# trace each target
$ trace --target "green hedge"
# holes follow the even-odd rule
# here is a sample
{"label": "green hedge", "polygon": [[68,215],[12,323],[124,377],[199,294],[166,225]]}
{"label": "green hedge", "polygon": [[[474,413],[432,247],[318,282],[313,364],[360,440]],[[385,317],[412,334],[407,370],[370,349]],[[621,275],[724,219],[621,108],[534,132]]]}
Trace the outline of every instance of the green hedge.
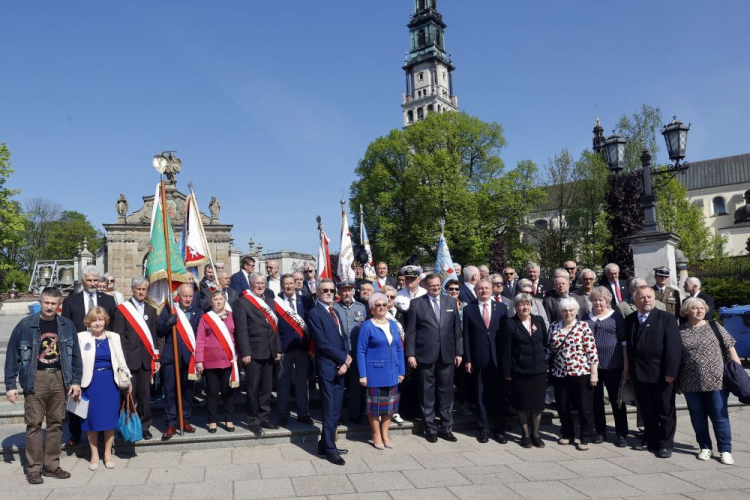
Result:
{"label": "green hedge", "polygon": [[750,282],[725,279],[709,278],[702,282],[701,290],[711,296],[714,300],[717,314],[720,307],[730,307],[734,305],[750,305]]}

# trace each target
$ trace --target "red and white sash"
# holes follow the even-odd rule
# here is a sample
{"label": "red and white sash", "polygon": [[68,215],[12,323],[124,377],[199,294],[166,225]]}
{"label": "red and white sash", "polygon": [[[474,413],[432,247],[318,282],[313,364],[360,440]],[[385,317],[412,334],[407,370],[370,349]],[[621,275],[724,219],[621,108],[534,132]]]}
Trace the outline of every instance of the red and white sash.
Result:
{"label": "red and white sash", "polygon": [[141,341],[151,357],[151,373],[152,381],[155,371],[155,359],[157,352],[154,345],[152,335],[147,325],[142,317],[131,301],[125,301],[117,307],[134,330],[135,330]]}
{"label": "red and white sash", "polygon": [[222,347],[225,353],[230,360],[232,372],[229,385],[233,388],[239,387],[239,371],[233,339],[224,322],[213,310],[203,315],[203,318],[208,325]]}
{"label": "red and white sash", "polygon": [[275,312],[289,324],[301,338],[304,338],[307,331],[306,325],[302,317],[295,312],[288,304],[288,302],[277,296],[274,300],[274,306]]}
{"label": "red and white sash", "polygon": [[265,300],[259,300],[248,290],[243,291],[243,297],[249,301],[253,305],[261,311],[267,321],[271,326],[275,334],[278,330],[278,321],[274,313],[266,303]]}
{"label": "red and white sash", "polygon": [[191,354],[188,369],[188,380],[199,380],[195,370],[195,346],[196,344],[194,331],[186,315],[178,305],[175,309],[177,315],[178,321],[176,326],[182,340],[185,345],[189,350]]}

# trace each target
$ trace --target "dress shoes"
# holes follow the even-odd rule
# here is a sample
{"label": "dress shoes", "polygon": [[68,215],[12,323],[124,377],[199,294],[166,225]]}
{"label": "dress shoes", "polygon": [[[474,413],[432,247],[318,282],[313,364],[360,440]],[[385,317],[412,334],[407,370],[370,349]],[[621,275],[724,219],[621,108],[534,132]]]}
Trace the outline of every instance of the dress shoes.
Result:
{"label": "dress shoes", "polygon": [[545,447],[545,443],[544,442],[539,435],[532,435],[530,438],[532,443],[534,447],[540,448],[544,448]]}
{"label": "dress shoes", "polygon": [[301,424],[313,425],[314,423],[312,419],[309,415],[303,415],[305,416],[301,416],[297,417],[297,422]]}
{"label": "dress shoes", "polygon": [[187,433],[195,433],[196,431],[196,429],[188,423],[186,421],[183,425],[183,431]]}
{"label": "dress shoes", "polygon": [[279,427],[278,425],[270,422],[266,420],[265,420],[261,422],[260,426],[261,428],[270,429],[278,429]]}
{"label": "dress shoes", "polygon": [[162,441],[166,441],[173,437],[177,432],[177,428],[175,426],[171,425],[167,426],[162,436]]}
{"label": "dress shoes", "polygon": [[260,426],[250,426],[248,430],[257,436],[259,436],[262,434],[262,430]]}
{"label": "dress shoes", "polygon": [[656,456],[659,458],[670,458],[672,455],[672,450],[668,448],[661,448],[656,452]]}
{"label": "dress shoes", "polygon": [[[348,453],[348,449],[337,449],[337,453],[340,455],[343,455]],[[318,449],[318,454],[319,456],[328,455],[328,453],[324,450]]]}
{"label": "dress shoes", "polygon": [[450,442],[455,442],[458,440],[457,439],[449,429],[448,431],[444,432],[438,433],[438,437]]}
{"label": "dress shoes", "polygon": [[532,442],[531,437],[525,436],[523,436],[520,441],[520,445],[525,448],[532,448]]}
{"label": "dress shoes", "polygon": [[332,464],[342,466],[346,464],[345,460],[341,457],[339,453],[330,453],[326,455],[326,459]]}
{"label": "dress shoes", "polygon": [[485,432],[480,432],[478,436],[477,435],[477,440],[478,442],[483,444],[488,443],[489,439],[489,437],[487,433]]}
{"label": "dress shoes", "polygon": [[289,420],[287,416],[281,416],[277,421],[277,425],[280,426],[284,426],[288,424]]}
{"label": "dress shoes", "polygon": [[438,439],[437,435],[433,434],[427,434],[426,436],[426,440],[430,443],[437,443]]}
{"label": "dress shoes", "polygon": [[209,433],[213,433],[212,434],[217,432],[217,427],[212,427],[214,428],[208,427],[207,430]]}
{"label": "dress shoes", "polygon": [[142,433],[143,439],[147,441],[152,439],[153,437],[153,436],[151,432],[147,430],[143,430]]}
{"label": "dress shoes", "polygon": [[593,438],[592,443],[597,444],[602,444],[604,441],[604,437],[600,434],[598,434]]}
{"label": "dress shoes", "polygon": [[627,440],[625,436],[618,436],[615,442],[615,446],[621,448],[627,447]]}
{"label": "dress shoes", "polygon": [[78,445],[80,441],[80,439],[78,439],[78,440],[71,437],[66,443],[66,447],[74,447]]}
{"label": "dress shoes", "polygon": [[504,433],[499,432],[494,434],[494,438],[498,443],[503,444],[507,444],[508,440]]}

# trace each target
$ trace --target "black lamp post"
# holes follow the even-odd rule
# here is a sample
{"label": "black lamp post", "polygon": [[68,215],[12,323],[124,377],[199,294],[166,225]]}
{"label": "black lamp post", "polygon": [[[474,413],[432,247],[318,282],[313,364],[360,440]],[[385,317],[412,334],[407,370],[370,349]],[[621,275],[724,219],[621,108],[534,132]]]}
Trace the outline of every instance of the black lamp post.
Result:
{"label": "black lamp post", "polygon": [[[676,162],[672,165],[652,171],[651,166],[652,157],[647,149],[643,150],[641,157],[644,187],[644,194],[642,198],[642,204],[644,208],[644,224],[643,233],[659,233],[660,229],[656,221],[655,197],[652,192],[652,176],[665,178],[657,187],[661,187],[670,181],[677,173],[686,171],[689,167],[687,162],[679,163],[686,155],[687,134],[691,125],[685,125],[674,117],[670,125],[665,125],[662,130],[662,134],[665,138],[670,159]],[[624,152],[627,141],[623,138],[614,133],[606,140],[605,147],[609,169],[616,175],[624,169]]]}

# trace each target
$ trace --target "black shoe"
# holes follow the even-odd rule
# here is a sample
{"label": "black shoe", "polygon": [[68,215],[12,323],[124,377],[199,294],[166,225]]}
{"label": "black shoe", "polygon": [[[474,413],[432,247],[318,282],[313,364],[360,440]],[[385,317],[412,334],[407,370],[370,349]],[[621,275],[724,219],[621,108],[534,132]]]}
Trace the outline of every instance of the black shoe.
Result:
{"label": "black shoe", "polygon": [[668,448],[661,448],[656,452],[656,456],[659,458],[670,458],[672,455],[672,450]]}
{"label": "black shoe", "polygon": [[147,441],[152,439],[153,437],[151,432],[147,430],[143,430],[142,433],[143,439]]}
{"label": "black shoe", "polygon": [[489,439],[489,437],[487,433],[485,432],[480,432],[478,436],[477,437],[478,442],[484,444],[484,443],[488,443]]}
{"label": "black shoe", "polygon": [[543,440],[538,435],[535,435],[531,436],[531,441],[533,445],[534,446],[538,448],[544,448],[545,444]]}
{"label": "black shoe", "polygon": [[342,466],[346,464],[345,460],[341,457],[339,453],[332,453],[326,455],[326,459],[332,464]]}
{"label": "black shoe", "polygon": [[633,447],[634,449],[641,450],[647,449],[647,444],[645,440],[639,440]]}
{"label": "black shoe", "polygon": [[337,448],[337,452],[342,455],[348,454],[348,449],[345,449]]}
{"label": "black shoe", "polygon": [[360,418],[349,418],[348,420],[349,424],[356,425],[362,425],[362,419]]}
{"label": "black shoe", "polygon": [[284,426],[288,424],[289,420],[287,416],[281,416],[277,421],[277,426]]}
{"label": "black shoe", "polygon": [[214,428],[208,427],[207,430],[209,433],[213,433],[212,434],[217,432],[217,428],[215,426]]}
{"label": "black shoe", "polygon": [[621,448],[627,447],[627,440],[625,436],[618,436],[616,441],[615,442],[615,446]]}
{"label": "black shoe", "polygon": [[455,442],[458,440],[457,439],[450,430],[447,431],[438,433],[438,437],[450,442]]}
{"label": "black shoe", "polygon": [[603,443],[604,439],[602,435],[601,434],[597,434],[593,439],[591,442],[595,444],[599,444]]}
{"label": "black shoe", "polygon": [[257,436],[259,436],[263,433],[262,432],[261,426],[250,426],[249,429],[249,431]]}
{"label": "black shoe", "polygon": [[494,434],[494,438],[498,443],[503,444],[507,444],[508,440],[504,433],[499,432]]}
{"label": "black shoe", "polygon": [[532,448],[532,442],[531,438],[526,436],[521,438],[520,445],[525,448]]}
{"label": "black shoe", "polygon": [[315,423],[309,415],[303,415],[305,416],[301,416],[297,417],[297,422],[301,424],[305,424],[312,425]]}
{"label": "black shoe", "polygon": [[427,434],[426,436],[426,440],[430,443],[437,443],[438,439],[437,435],[431,434]]}
{"label": "black shoe", "polygon": [[[66,443],[66,447],[73,447],[77,446],[80,442],[80,436],[78,439],[71,437]],[[31,483],[34,484],[40,484],[38,483]]]}
{"label": "black shoe", "polygon": [[268,421],[265,421],[265,420],[261,422],[260,426],[261,428],[270,429],[277,429],[280,427],[276,424],[273,424]]}
{"label": "black shoe", "polygon": [[226,431],[231,433],[234,432],[235,432],[236,428],[234,425],[230,427],[229,426],[225,426]]}

